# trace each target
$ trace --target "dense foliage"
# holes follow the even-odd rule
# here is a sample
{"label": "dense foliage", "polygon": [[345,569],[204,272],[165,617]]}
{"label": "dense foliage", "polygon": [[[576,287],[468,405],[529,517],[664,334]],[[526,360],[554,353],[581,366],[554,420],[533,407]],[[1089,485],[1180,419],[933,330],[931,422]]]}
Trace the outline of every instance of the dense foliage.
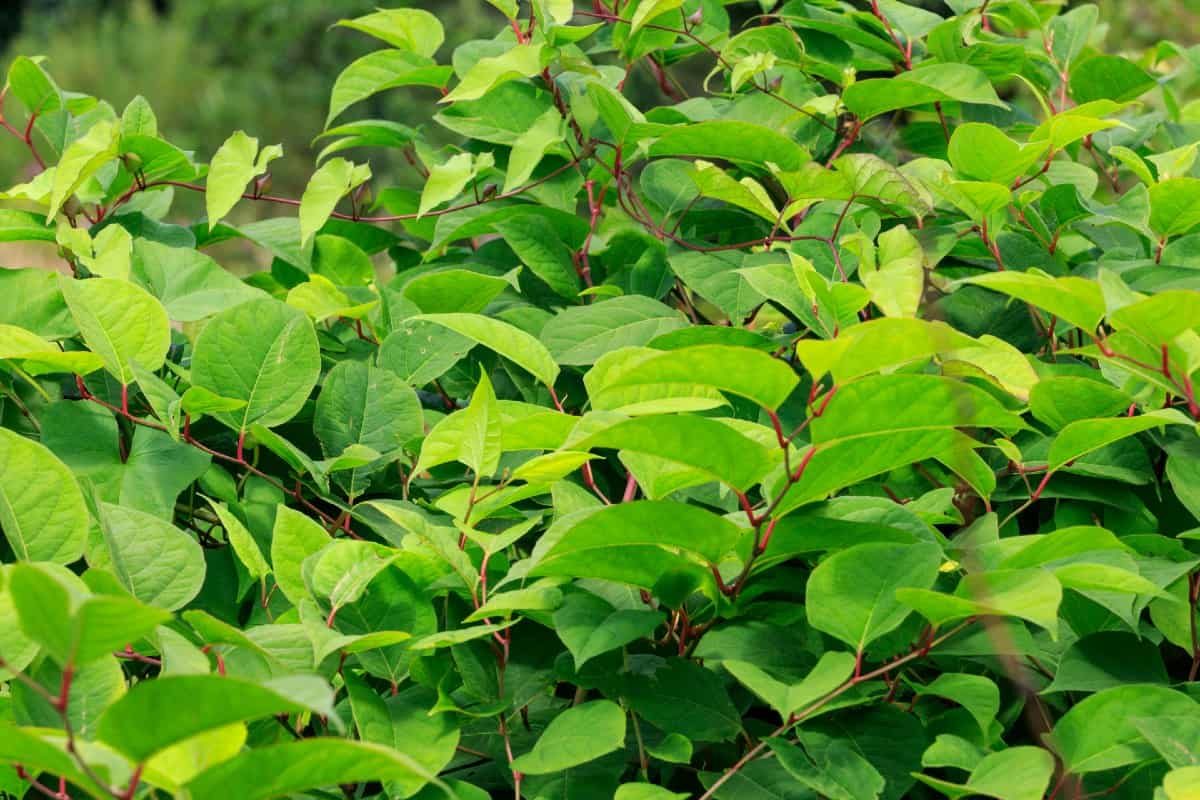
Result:
{"label": "dense foliage", "polygon": [[[502,797],[581,800],[1148,797],[1181,800],[1200,792],[1200,435],[1200,170],[1200,101],[1191,100],[1200,52],[1163,42],[1144,54],[1111,54],[1097,8],[1040,0],[948,0],[949,18],[897,0],[729,3],[718,0],[490,0],[509,20],[497,36],[447,49],[438,17],[416,9],[381,10],[340,24],[387,46],[347,65],[334,84],[317,167],[299,199],[272,194],[269,171],[282,149],[237,131],[204,163],[165,138],[147,101],[123,108],[60,88],[40,58],[16,58],[7,69],[0,135],[32,160],[32,179],[0,193],[0,242],[52,248],[63,270],[0,268],[0,791],[53,798]],[[386,90],[416,93],[432,111],[422,119],[352,119],[360,104]],[[370,147],[411,163],[420,189],[374,185]],[[243,277],[221,268],[221,243],[258,247],[271,268]],[[632,74],[652,76],[662,102],[639,108],[622,91]],[[249,225],[223,221],[240,201],[279,212]],[[181,220],[181,198],[200,199],[205,219]],[[712,70],[701,83],[677,77],[681,64]]]}

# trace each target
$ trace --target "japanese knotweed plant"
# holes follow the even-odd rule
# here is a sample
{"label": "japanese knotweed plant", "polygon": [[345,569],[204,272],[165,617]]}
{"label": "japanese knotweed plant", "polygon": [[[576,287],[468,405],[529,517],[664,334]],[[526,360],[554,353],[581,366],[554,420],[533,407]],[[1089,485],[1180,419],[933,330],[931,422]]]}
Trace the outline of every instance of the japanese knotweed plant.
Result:
{"label": "japanese knotweed plant", "polygon": [[[270,193],[269,166],[282,152],[237,131],[205,161],[166,140],[144,99],[123,109],[59,87],[39,58],[15,58],[3,92],[5,140],[31,158],[30,179],[3,193],[0,283],[0,787],[12,798],[514,798],[555,800],[1000,798],[1193,798],[1200,789],[1200,436],[1200,102],[1193,100],[1200,51],[1165,42],[1144,53],[1113,54],[1095,7],[1044,0],[946,0],[945,16],[902,1],[492,0],[498,35],[447,51],[436,15],[385,9],[341,24],[384,44],[337,76],[312,178],[299,199]],[[419,93],[432,112],[421,120],[350,119],[383,90]],[[390,147],[412,167],[398,187],[373,182],[368,157]],[[11,262],[39,245],[62,260],[57,273]],[[249,248],[270,268],[247,275],[220,265]],[[247,225],[223,220],[239,202],[277,212]]]}

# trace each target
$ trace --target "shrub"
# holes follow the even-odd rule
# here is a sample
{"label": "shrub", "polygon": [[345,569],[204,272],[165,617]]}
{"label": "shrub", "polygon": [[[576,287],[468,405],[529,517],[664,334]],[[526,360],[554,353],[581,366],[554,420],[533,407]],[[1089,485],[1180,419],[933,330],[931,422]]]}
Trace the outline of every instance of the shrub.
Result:
{"label": "shrub", "polygon": [[[38,59],[18,58],[8,67],[4,128],[37,165],[35,178],[5,192],[0,241],[57,247],[64,271],[0,270],[0,670],[0,789],[50,797],[373,797],[660,798],[1192,797],[1198,782],[1200,419],[1200,195],[1194,53],[1168,43],[1131,57],[1103,52],[1096,7],[1023,0],[952,0],[950,19],[899,1],[727,4],[713,0],[491,2],[510,19],[497,36],[440,53],[444,27],[427,11],[392,9],[341,23],[388,45],[349,64],[335,80],[318,166],[299,199],[273,195],[268,174],[281,149],[234,132],[205,165],[163,137],[146,100],[123,108],[61,89]],[[359,102],[399,86],[429,102],[429,119],[350,119]],[[420,189],[374,186],[363,148],[387,149],[412,164]],[[269,270],[238,278],[208,254],[237,239],[269,256]],[[621,93],[631,75],[650,76],[662,102],[637,105]],[[277,210],[250,225],[223,221],[239,201]],[[172,208],[183,195],[203,200],[205,219],[181,219]]]}

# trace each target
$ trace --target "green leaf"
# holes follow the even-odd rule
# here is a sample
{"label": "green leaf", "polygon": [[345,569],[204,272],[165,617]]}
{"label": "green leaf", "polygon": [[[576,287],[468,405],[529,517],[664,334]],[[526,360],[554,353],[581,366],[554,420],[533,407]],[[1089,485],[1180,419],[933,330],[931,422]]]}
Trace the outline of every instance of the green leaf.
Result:
{"label": "green leaf", "polygon": [[406,50],[387,49],[370,53],[354,61],[339,74],[331,91],[329,112],[326,119],[326,127],[349,107],[387,89],[410,85],[443,88],[453,73],[452,67],[438,65],[430,59]]}
{"label": "green leaf", "polygon": [[1029,272],[1005,271],[985,274],[966,279],[964,283],[979,285],[1011,296],[1039,307],[1079,328],[1086,334],[1091,334],[1105,315],[1105,302],[1098,283],[1077,277],[1057,277]]}
{"label": "green leaf", "polygon": [[413,758],[393,748],[329,737],[320,737],[245,750],[233,758],[210,768],[191,780],[186,786],[192,800],[222,800],[234,793],[245,800],[267,800],[319,788],[373,781],[423,781],[445,786]]}
{"label": "green leaf", "polygon": [[1121,685],[1136,684],[1168,684],[1169,680],[1158,646],[1125,631],[1103,631],[1088,635],[1074,642],[1063,655],[1051,683],[1042,692],[1097,692]]}
{"label": "green leaf", "polygon": [[176,610],[188,604],[200,591],[206,574],[206,566],[202,548],[192,537],[162,519],[134,509],[102,502],[100,506],[100,523],[111,559],[113,571],[131,594],[145,603],[169,610]]}
{"label": "green leaf", "polygon": [[206,325],[197,339],[192,360],[192,379],[194,385],[208,390],[219,396],[243,401],[246,405],[237,411],[213,414],[234,430],[245,431],[253,424],[273,427],[288,421],[299,412],[320,375],[320,353],[312,324],[304,313],[274,299],[265,298],[243,303],[220,313]]}
{"label": "green leaf", "polygon": [[568,594],[553,617],[555,631],[573,657],[576,670],[580,670],[591,659],[644,637],[650,636],[665,619],[662,612],[647,608],[617,608],[606,599],[585,590]]}
{"label": "green leaf", "polygon": [[276,512],[271,539],[271,561],[273,573],[280,590],[293,605],[299,605],[302,600],[308,597],[308,591],[302,576],[302,564],[307,557],[319,551],[330,542],[330,536],[321,526],[299,512],[280,506]]}
{"label": "green leaf", "polygon": [[1128,102],[1136,99],[1156,86],[1156,79],[1144,69],[1133,62],[1120,56],[1102,54],[1087,58],[1074,65],[1070,71],[1069,87],[1072,97],[1077,103],[1082,104],[1098,100],[1110,100],[1118,102]]}
{"label": "green leaf", "polygon": [[659,335],[684,328],[687,322],[681,313],[651,298],[639,295],[628,295],[586,305],[567,308],[548,320],[542,329],[539,338],[560,365],[591,365],[606,353],[623,347],[646,346]]}
{"label": "green leaf", "polygon": [[986,739],[1000,708],[1000,694],[997,685],[987,677],[960,673],[943,673],[930,683],[916,689],[919,696],[934,696],[950,700],[964,707],[979,726],[981,735]]}
{"label": "green leaf", "polygon": [[998,97],[985,73],[975,67],[958,63],[924,65],[891,78],[860,81],[847,86],[841,98],[848,108],[864,121],[889,111],[940,102],[957,102],[1007,107]]}
{"label": "green leaf", "polygon": [[346,159],[334,158],[324,163],[314,172],[302,194],[299,211],[301,243],[307,243],[311,238],[326,222],[341,199],[371,177],[371,171],[368,165],[356,165]]}
{"label": "green leaf", "polygon": [[979,795],[1005,800],[1039,800],[1044,797],[1054,772],[1054,758],[1049,752],[1039,747],[1027,746],[1016,746],[988,754],[974,766],[965,784],[958,784],[924,775],[916,775],[919,780],[951,797]]}
{"label": "green leaf", "polygon": [[470,403],[462,415],[463,425],[461,442],[458,459],[470,468],[477,477],[490,476],[497,470],[502,449],[502,431],[500,415],[492,385],[485,372],[481,372],[480,378]]}
{"label": "green leaf", "polygon": [[593,760],[623,746],[626,726],[625,714],[617,704],[607,700],[596,700],[569,708],[554,718],[539,738],[531,751],[520,756],[512,762],[512,768],[523,773],[538,775],[565,770]]}
{"label": "green leaf", "polygon": [[13,94],[26,108],[30,113],[42,115],[58,110],[62,104],[62,92],[39,62],[22,55],[15,57],[9,66],[6,84]]}
{"label": "green leaf", "polygon": [[739,491],[745,491],[763,479],[776,463],[775,453],[719,420],[690,415],[661,415],[619,420],[607,425],[603,419],[590,423],[586,416],[580,425],[580,433],[571,437],[565,446],[574,450],[605,448],[646,454],[695,468]]}
{"label": "green leaf", "polygon": [[225,532],[225,536],[252,579],[260,579],[271,573],[271,568],[263,555],[257,542],[239,519],[224,504],[210,500],[210,504],[217,515]]}
{"label": "green leaf", "polygon": [[987,181],[1008,185],[1027,172],[1047,151],[1049,144],[1043,141],[1022,145],[1011,139],[998,128],[992,125],[981,123],[967,123],[956,128],[951,138],[949,146],[949,160],[957,172],[970,180]]}
{"label": "green leaf", "polygon": [[1056,471],[1072,461],[1107,445],[1138,433],[1166,425],[1191,423],[1186,416],[1174,409],[1160,409],[1137,416],[1108,419],[1086,419],[1073,422],[1067,425],[1052,442],[1047,461],[1047,468],[1051,471]]}
{"label": "green leaf", "polygon": [[444,29],[438,18],[429,12],[419,9],[401,8],[397,9],[383,9],[352,19],[341,19],[335,24],[363,32],[402,50],[409,50],[426,57],[432,57],[444,41]]}
{"label": "green leaf", "polygon": [[[329,371],[317,400],[314,419],[314,430],[326,457],[336,456],[352,445],[362,445],[383,454],[399,451],[407,441],[421,435],[424,429],[421,408],[415,392],[392,372],[355,361],[343,361]],[[364,493],[377,468],[369,465],[361,468],[354,468],[337,477],[352,498]]]}
{"label": "green leaf", "polygon": [[53,183],[46,218],[47,222],[51,222],[71,196],[102,167],[118,155],[120,135],[119,127],[111,122],[103,121],[95,124],[81,137],[70,144],[63,152],[62,156],[54,170]]}
{"label": "green leaf", "polygon": [[518,44],[501,55],[481,58],[463,75],[458,85],[450,92],[440,99],[441,104],[478,99],[500,84],[513,80],[530,77],[542,71],[548,55],[545,46],[540,44]]}
{"label": "green leaf", "polygon": [[[355,724],[363,741],[385,746],[406,754],[432,774],[440,772],[454,757],[460,736],[459,729],[451,714],[430,715],[429,711],[436,701],[436,696],[430,690],[416,689],[386,698],[381,697],[362,681],[348,678],[347,683]],[[422,776],[397,781],[387,790],[409,797],[429,782]]]}
{"label": "green leaf", "polygon": [[866,798],[877,798],[885,785],[884,777],[850,744],[838,741],[823,751],[821,761],[813,764],[800,748],[781,739],[773,738],[768,740],[769,745],[778,758],[782,766],[802,784],[830,800],[862,800]]}
{"label": "green leaf", "polygon": [[569,515],[559,520],[543,538],[535,551],[530,576],[563,576],[600,578],[652,589],[663,577],[676,570],[691,574],[708,572],[702,562],[717,564],[742,533],[734,524],[699,507],[666,501],[637,501]]}
{"label": "green leaf", "polygon": [[137,239],[134,243],[132,272],[135,278],[162,303],[171,320],[189,322],[200,320],[243,302],[263,297],[263,293],[240,280],[209,257],[193,249],[171,247],[145,239]]}
{"label": "green leaf", "polygon": [[477,171],[475,155],[463,152],[453,156],[444,162],[433,166],[422,190],[418,213],[419,218],[437,206],[454,199],[461,193],[475,176]]}
{"label": "green leaf", "polygon": [[831,635],[861,652],[874,640],[898,627],[911,611],[896,598],[896,590],[903,588],[929,589],[935,581],[942,558],[940,550],[934,545],[902,545],[887,543],[873,543],[854,546],[829,557],[814,569],[808,581],[806,606],[809,623],[815,628]]}
{"label": "green leaf", "polygon": [[565,123],[562,116],[555,107],[546,111],[524,132],[518,137],[510,152],[503,190],[506,193],[513,191],[527,182],[542,159],[548,151],[563,140]]}
{"label": "green leaf", "polygon": [[665,389],[676,396],[688,396],[704,390],[717,390],[747,398],[768,409],[775,409],[785,401],[798,383],[798,378],[788,365],[759,350],[723,345],[700,345],[663,352],[627,350],[614,352],[603,369],[600,362],[585,378],[593,408],[609,410],[626,410],[654,393]]}
{"label": "green leaf", "polygon": [[713,671],[685,659],[671,658],[657,668],[649,679],[643,675],[628,678],[626,693],[631,709],[643,719],[661,730],[674,732],[694,741],[724,741],[737,736],[742,726],[737,710],[730,699],[721,679]]}
{"label": "green leaf", "polygon": [[1134,719],[1172,716],[1191,716],[1197,713],[1196,702],[1186,695],[1168,688],[1150,685],[1126,685],[1099,692],[1080,701],[1058,720],[1051,734],[1052,745],[1062,759],[1064,769],[1077,775],[1113,769],[1152,758],[1157,754],[1138,729]]}
{"label": "green leaf", "polygon": [[683,5],[683,0],[641,0],[631,20],[631,35],[636,33],[647,23],[669,12],[679,8]]}
{"label": "green leaf", "polygon": [[55,230],[47,225],[46,221],[39,215],[32,212],[10,209],[0,209],[0,242],[38,241],[55,242],[56,238]]}
{"label": "green leaf", "polygon": [[135,362],[144,369],[155,371],[163,365],[170,342],[170,330],[167,312],[156,299],[144,290],[128,282],[113,278],[98,278],[87,280],[71,280],[60,276],[59,287],[88,347],[103,359],[105,368],[124,386],[135,382],[131,364]]}
{"label": "green leaf", "polygon": [[654,138],[647,151],[651,157],[667,157],[680,156],[727,160],[736,163],[764,166],[770,162],[783,171],[796,171],[812,159],[807,150],[792,139],[765,125],[748,122],[728,120],[712,120],[667,128]]}
{"label": "green leaf", "polygon": [[1060,430],[1072,422],[1099,417],[1111,417],[1127,409],[1134,402],[1131,397],[1107,383],[1080,376],[1068,376],[1064,375],[1043,379],[1034,386],[1029,395],[1030,408],[1035,418],[1056,430]]}
{"label": "green leaf", "polygon": [[953,595],[912,588],[901,588],[895,595],[900,602],[912,608],[936,626],[979,615],[1011,616],[1028,620],[1046,629],[1054,638],[1058,630],[1058,610],[1062,597],[1062,585],[1048,570],[1035,568],[1031,569],[1003,569],[964,576]]}
{"label": "green leaf", "polygon": [[[275,715],[311,711],[336,718],[332,713],[332,692],[325,682],[314,676],[294,675],[260,684],[230,676],[204,675],[162,676],[140,683],[105,711],[98,724],[98,738],[136,762],[141,762],[170,746],[197,734],[237,722]],[[181,707],[193,709],[189,714],[174,713]]]}
{"label": "green leaf", "polygon": [[250,181],[265,173],[270,162],[282,155],[282,149],[279,145],[267,147],[260,153],[257,139],[249,136],[243,131],[237,131],[228,138],[213,155],[207,177],[205,198],[208,221],[210,230],[230,211],[241,197]]}
{"label": "green leaf", "polygon": [[77,560],[83,552],[89,525],[89,518],[82,494],[72,472],[44,446],[5,428],[0,428],[0,525],[14,554],[20,559],[68,564]]}
{"label": "green leaf", "polygon": [[778,680],[761,667],[748,661],[728,660],[722,661],[723,667],[736,678],[762,698],[786,719],[795,713],[803,711],[838,688],[852,676],[856,660],[854,654],[843,652],[825,652],[803,680],[793,683]]}
{"label": "green leaf", "polygon": [[1149,188],[1151,210],[1149,222],[1151,228],[1160,238],[1165,239],[1188,232],[1200,224],[1200,179],[1187,177],[1168,179]]}
{"label": "green leaf", "polygon": [[580,286],[580,280],[575,268],[572,252],[559,237],[553,225],[543,217],[532,215],[522,215],[498,222],[493,226],[525,266],[560,296],[569,300],[577,299]]}
{"label": "green leaf", "polygon": [[458,334],[481,344],[525,369],[546,385],[552,386],[559,372],[559,368],[548,351],[536,338],[514,326],[499,320],[475,314],[449,313],[422,315],[410,318],[413,322],[422,321],[432,322],[449,329]]}
{"label": "green leaf", "polygon": [[670,791],[659,786],[647,783],[628,783],[619,786],[613,800],[686,800],[689,795]]}

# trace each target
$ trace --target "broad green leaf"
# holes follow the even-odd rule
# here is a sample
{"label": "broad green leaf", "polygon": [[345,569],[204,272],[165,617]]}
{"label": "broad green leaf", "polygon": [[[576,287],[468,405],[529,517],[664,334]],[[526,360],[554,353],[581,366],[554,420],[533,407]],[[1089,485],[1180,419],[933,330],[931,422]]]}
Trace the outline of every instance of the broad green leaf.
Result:
{"label": "broad green leaf", "polygon": [[685,397],[693,395],[708,397],[711,391],[721,391],[747,398],[768,409],[775,409],[785,401],[800,380],[786,363],[755,349],[722,345],[698,345],[664,352],[629,350],[612,352],[604,365],[600,363],[584,378],[594,409],[624,410],[665,390],[669,396]]}
{"label": "broad green leaf", "polygon": [[168,314],[159,301],[144,290],[128,282],[113,278],[98,278],[87,280],[73,280],[59,277],[60,289],[88,347],[103,359],[105,367],[122,385],[134,383],[131,361],[152,372],[163,365],[170,342]]}
{"label": "broad green leaf", "polygon": [[877,798],[886,784],[882,775],[851,745],[845,742],[836,742],[824,750],[820,759],[815,765],[799,747],[777,738],[771,738],[768,743],[781,765],[803,785],[831,800],[859,800],[863,798]]}
{"label": "broad green leaf", "polygon": [[350,106],[387,89],[410,85],[443,88],[454,72],[451,67],[438,65],[431,59],[406,50],[386,49],[370,53],[354,61],[339,74],[331,91],[329,112],[326,119],[326,127]]}
{"label": "broad green leaf", "polygon": [[1071,773],[1082,774],[1113,769],[1154,757],[1156,753],[1137,728],[1135,718],[1170,716],[1190,716],[1196,713],[1196,702],[1186,695],[1168,688],[1150,685],[1124,685],[1091,695],[1074,706],[1057,721],[1051,734],[1052,745],[1062,759],[1064,768]]}
{"label": "broad green leaf", "polygon": [[498,222],[493,226],[525,266],[560,296],[569,300],[576,300],[581,282],[574,266],[574,255],[570,249],[560,238],[553,225],[543,217],[532,215],[522,215]]}
{"label": "broad green leaf", "polygon": [[577,671],[592,658],[652,634],[664,620],[664,613],[648,608],[617,608],[604,598],[586,591],[569,593],[553,617],[555,631],[573,657]]}
{"label": "broad green leaf", "polygon": [[[279,714],[313,711],[320,714],[329,714],[332,710],[332,692],[324,681],[314,676],[294,675],[260,684],[237,678],[213,675],[182,675],[161,677],[140,683],[105,711],[98,724],[99,739],[136,761],[142,761],[170,746],[197,734],[233,723]],[[179,714],[173,711],[184,706],[194,709],[193,713]]]}
{"label": "broad green leaf", "polygon": [[625,714],[617,704],[607,700],[596,700],[569,708],[554,718],[539,738],[531,751],[520,756],[512,762],[512,768],[523,773],[539,775],[565,770],[595,759],[623,746],[626,726]]}
{"label": "broad green leaf", "polygon": [[[436,701],[433,691],[418,688],[387,698],[381,697],[368,685],[358,680],[347,680],[354,722],[363,741],[385,746],[406,754],[432,774],[437,774],[453,759],[460,736],[458,725],[451,714],[430,715],[429,711]],[[388,791],[409,797],[429,782],[421,776],[397,781],[388,787]]]}
{"label": "broad green leaf", "polygon": [[538,336],[558,363],[569,365],[591,365],[607,352],[630,346],[645,346],[659,335],[686,327],[686,321],[681,313],[653,299],[638,295],[629,295],[587,305],[567,308],[548,320]]}
{"label": "broad green leaf", "polygon": [[982,274],[963,281],[1006,294],[1039,307],[1090,334],[1094,331],[1105,314],[1105,303],[1099,285],[1092,281],[1076,277],[1057,277],[1029,272],[1006,271]]}
{"label": "broad green leaf", "polygon": [[943,673],[930,683],[915,689],[920,696],[934,696],[947,699],[964,707],[979,726],[981,735],[987,737],[993,721],[1000,710],[1000,694],[997,685],[987,677],[962,673]]}
{"label": "broad green leaf", "polygon": [[14,554],[22,560],[51,562],[69,564],[77,560],[83,552],[89,525],[89,517],[82,493],[71,471],[44,446],[5,428],[0,428],[0,525]]}
{"label": "broad green leaf", "polygon": [[640,0],[631,20],[631,34],[636,34],[645,24],[682,6],[684,0]]}
{"label": "broad green leaf", "polygon": [[378,355],[379,366],[390,370],[411,385],[422,386],[440,377],[462,359],[477,343],[473,340],[437,323],[409,318],[405,320],[384,340]]}
{"label": "broad green leaf", "polygon": [[687,794],[673,792],[656,785],[647,783],[628,783],[619,786],[613,800],[686,800]]}
{"label": "broad green leaf", "polygon": [[[413,389],[391,372],[355,361],[343,361],[328,372],[317,400],[314,419],[314,429],[326,457],[336,456],[352,445],[363,445],[385,455],[400,450],[406,442],[422,434],[422,415],[419,401]],[[364,493],[375,470],[369,465],[340,474],[338,479],[352,498]]]}
{"label": "broad green leaf", "polygon": [[246,431],[252,423],[271,428],[289,420],[300,411],[320,373],[320,353],[312,324],[304,313],[274,299],[265,298],[240,304],[218,314],[204,328],[197,340],[192,360],[192,378],[194,385],[208,390],[219,396],[244,401],[246,405],[238,410],[213,415],[235,430]]}
{"label": "broad green leaf", "polygon": [[1173,409],[1160,409],[1137,416],[1108,419],[1085,419],[1070,423],[1061,431],[1051,444],[1047,464],[1048,470],[1055,471],[1072,461],[1107,445],[1138,433],[1166,425],[1179,424],[1190,424],[1186,416]]}
{"label": "broad green leaf", "polygon": [[1200,326],[1200,293],[1194,291],[1176,290],[1167,290],[1122,307],[1109,314],[1109,321],[1115,330],[1128,329],[1142,340],[1154,346],[1169,344],[1182,334]]}
{"label": "broad green leaf", "polygon": [[186,322],[200,320],[243,302],[263,297],[263,293],[240,280],[206,255],[191,249],[170,247],[150,240],[139,239],[134,242],[133,261],[133,276],[161,302],[172,320]]}
{"label": "broad green leaf", "polygon": [[373,781],[423,781],[443,785],[414,759],[393,748],[330,737],[320,737],[250,749],[201,773],[185,786],[192,800],[223,800],[233,793],[245,800],[267,800],[319,788]]}
{"label": "broad green leaf", "polygon": [[147,604],[174,611],[188,604],[202,588],[206,572],[205,559],[200,545],[189,535],[168,522],[149,514],[125,507],[102,502],[100,506],[100,523],[109,552],[113,570],[121,582],[132,595]]}
{"label": "broad green leaf", "polygon": [[761,667],[748,661],[728,660],[721,661],[725,669],[774,708],[786,720],[793,713],[801,712],[841,686],[852,676],[855,663],[855,655],[845,652],[826,652],[808,674],[800,682],[788,683],[777,679]]}
{"label": "broad green leaf", "polygon": [[1051,684],[1043,692],[1096,692],[1126,684],[1168,684],[1169,680],[1159,648],[1146,640],[1124,631],[1103,631],[1088,635],[1074,642],[1066,651],[1060,660]]}
{"label": "broad green leaf", "polygon": [[276,513],[271,539],[271,558],[272,570],[280,591],[296,606],[309,595],[301,573],[303,561],[309,556],[319,551],[330,542],[330,535],[316,523],[301,513],[281,506]]}
{"label": "broad green leaf", "polygon": [[432,322],[449,329],[458,334],[479,343],[519,365],[548,386],[553,384],[559,372],[559,368],[546,348],[533,336],[506,322],[476,314],[448,313],[422,315],[410,318],[413,322],[422,321]]}
{"label": "broad green leaf", "polygon": [[87,133],[70,144],[63,153],[54,171],[53,184],[46,216],[47,222],[52,222],[68,199],[90,178],[102,167],[118,155],[120,134],[119,128],[113,122],[101,121],[92,126]]}
{"label": "broad green leaf", "polygon": [[1144,69],[1128,59],[1114,55],[1100,54],[1085,59],[1074,65],[1070,71],[1069,83],[1071,95],[1077,103],[1083,104],[1098,100],[1110,100],[1118,102],[1128,102],[1136,99],[1156,86],[1156,79]]}
{"label": "broad green leaf", "polygon": [[565,122],[557,109],[551,108],[542,114],[513,144],[508,163],[503,191],[506,193],[514,190],[527,182],[546,153],[563,139]]}
{"label": "broad green leaf", "polygon": [[1005,409],[992,394],[966,383],[934,375],[898,374],[865,377],[839,388],[820,417],[810,424],[810,444],[802,457],[808,462],[800,480],[793,485],[778,510],[782,513],[884,472],[930,458],[945,458],[954,463],[961,453],[968,453],[979,444],[962,433],[958,428],[987,427],[1013,431],[1023,426],[1020,418]]}
{"label": "broad green leaf", "polygon": [[627,696],[631,709],[644,720],[664,731],[670,731],[699,742],[728,740],[738,735],[741,729],[741,721],[722,680],[715,672],[686,659],[670,658],[656,669],[652,676],[631,676],[627,683]]}
{"label": "broad green leaf", "polygon": [[959,174],[968,179],[993,182],[1007,185],[1026,173],[1047,151],[1049,143],[1042,141],[1022,145],[1013,140],[995,126],[982,123],[967,123],[956,128],[949,144],[949,160]]}
{"label": "broad green leaf", "polygon": [[393,9],[380,10],[356,18],[339,20],[337,25],[351,28],[375,37],[397,48],[412,51],[422,56],[432,57],[444,40],[443,26],[436,16],[427,11],[409,8]]}
{"label": "broad green leaf", "polygon": [[713,120],[667,128],[655,137],[648,150],[650,157],[668,157],[681,156],[728,160],[733,162],[763,166],[769,162],[784,171],[798,170],[812,158],[806,149],[790,138],[767,126],[750,122],[727,120]]}
{"label": "broad green leaf", "polygon": [[745,491],[763,479],[776,462],[774,454],[765,447],[718,420],[691,415],[656,415],[615,421],[612,425],[599,419],[590,425],[586,417],[580,424],[580,433],[568,440],[566,447],[576,450],[602,448],[646,454],[695,468],[739,491]]}
{"label": "broad green leaf", "polygon": [[452,200],[460,194],[477,173],[474,154],[464,152],[453,156],[444,162],[433,166],[422,190],[418,216],[424,215],[438,205]]}
{"label": "broad green leaf", "polygon": [[371,177],[371,171],[368,165],[356,165],[346,159],[335,158],[327,161],[314,172],[302,194],[299,211],[301,242],[306,243],[326,222],[341,199]]}
{"label": "broad green leaf", "polygon": [[27,111],[36,114],[45,114],[58,110],[63,103],[62,92],[39,62],[20,54],[10,63],[7,75],[6,86],[12,93],[25,106]]}
{"label": "broad green leaf", "polygon": [[[451,268],[421,275],[404,284],[403,296],[413,302],[421,312],[429,314],[453,312],[478,313],[483,311],[489,303],[505,290],[514,286],[516,271],[511,272],[502,277],[464,269]],[[394,330],[412,330],[407,320]],[[437,328],[448,335],[454,336],[443,329]],[[429,329],[435,326],[426,325]]]}
{"label": "broad green leaf", "polygon": [[529,77],[540,72],[545,65],[546,53],[542,44],[518,44],[501,55],[482,58],[471,67],[453,90],[443,97],[439,102],[448,103],[479,99],[496,86],[508,81]]}
{"label": "broad green leaf", "polygon": [[806,339],[796,342],[796,356],[815,379],[828,374],[840,385],[868,374],[940,354],[978,346],[978,342],[955,330],[945,323],[917,319],[881,318],[850,327],[833,340]]}
{"label": "broad green leaf", "polygon": [[210,231],[230,211],[241,197],[250,181],[265,173],[270,162],[282,155],[282,149],[279,145],[266,147],[260,153],[257,139],[249,136],[243,131],[237,131],[228,138],[212,156],[206,183],[206,209]]}
{"label": "broad green leaf", "polygon": [[851,547],[824,560],[813,570],[806,588],[806,607],[809,623],[815,628],[831,635],[861,652],[874,640],[896,628],[911,611],[896,599],[896,590],[903,588],[928,589],[933,585],[943,559],[939,549],[932,545],[902,545],[886,543],[872,543]]}
{"label": "broad green leaf", "polygon": [[1054,759],[1051,753],[1039,747],[1027,746],[1016,746],[988,754],[973,767],[965,784],[958,784],[924,775],[915,776],[922,782],[953,798],[978,795],[1005,800],[1039,800],[1044,797],[1054,773]]}
{"label": "broad green leaf", "polygon": [[1058,610],[1062,597],[1062,586],[1049,571],[1039,568],[994,570],[964,577],[953,595],[912,588],[904,588],[897,591],[897,600],[915,610],[937,627],[972,616],[984,615],[1013,616],[1033,622],[1056,636],[1058,628]]}
{"label": "broad green leaf", "polygon": [[666,501],[638,501],[570,515],[559,520],[541,540],[534,554],[535,562],[528,575],[594,577],[652,589],[661,578],[676,570],[686,573],[707,572],[704,562],[717,564],[742,533],[733,523],[696,506]]}
{"label": "broad green leaf", "polygon": [[1030,392],[1029,399],[1030,408],[1035,418],[1054,429],[1059,430],[1074,422],[1101,417],[1111,417],[1127,409],[1134,402],[1131,397],[1107,383],[1081,376],[1064,376],[1049,377],[1038,382]]}
{"label": "broad green leaf", "polygon": [[1185,177],[1169,179],[1149,188],[1151,211],[1149,223],[1153,231],[1163,239],[1186,233],[1200,224],[1200,179]]}
{"label": "broad green leaf", "polygon": [[55,230],[39,215],[32,212],[10,209],[0,209],[0,242],[39,241],[55,242],[56,238]]}
{"label": "broad green leaf", "polygon": [[865,120],[893,110],[949,101],[1007,107],[996,94],[985,73],[967,64],[949,63],[924,65],[891,78],[863,80],[852,84],[844,91],[842,98],[845,105],[861,119]]}

